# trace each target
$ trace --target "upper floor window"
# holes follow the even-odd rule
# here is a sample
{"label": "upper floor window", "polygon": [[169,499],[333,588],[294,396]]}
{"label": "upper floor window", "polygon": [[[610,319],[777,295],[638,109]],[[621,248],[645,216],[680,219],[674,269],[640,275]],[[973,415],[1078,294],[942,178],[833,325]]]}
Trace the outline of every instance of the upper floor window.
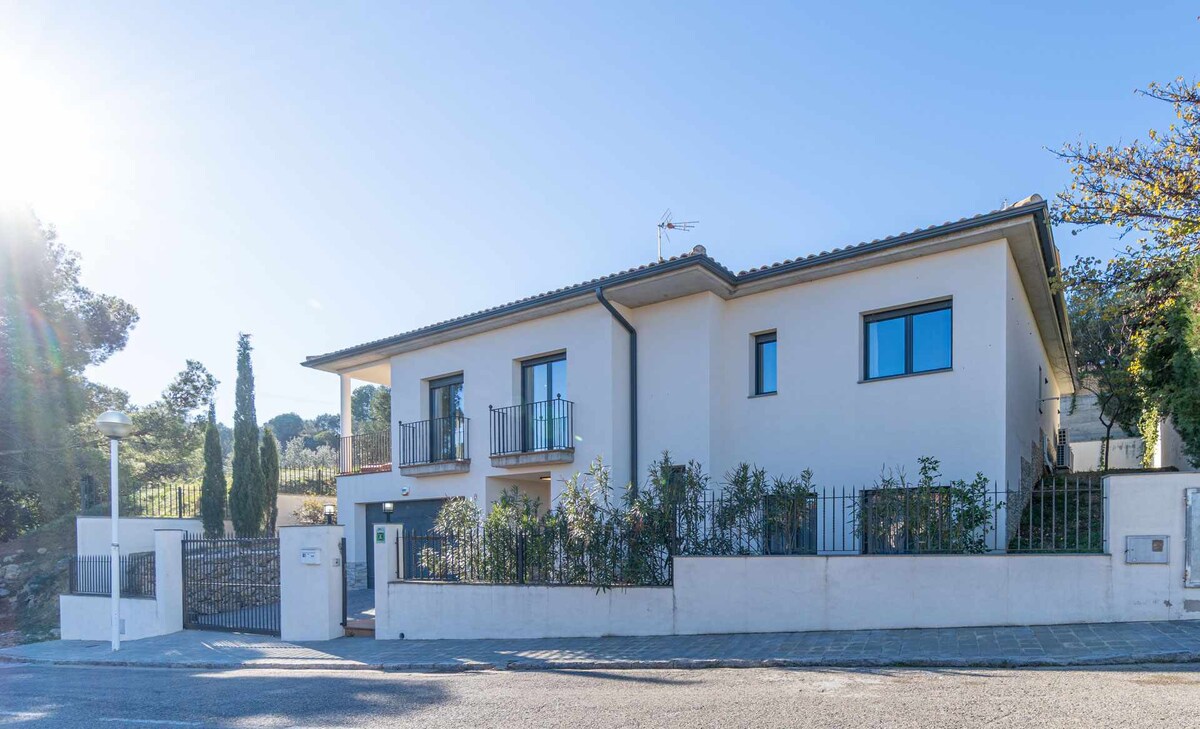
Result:
{"label": "upper floor window", "polygon": [[522,404],[562,399],[567,399],[567,370],[566,353],[522,361]]}
{"label": "upper floor window", "polygon": [[872,314],[864,316],[864,380],[949,369],[952,364],[952,317],[951,300]]}
{"label": "upper floor window", "polygon": [[463,417],[463,374],[450,376],[429,381],[429,419],[454,418]]}
{"label": "upper floor window", "polygon": [[777,336],[775,332],[755,335],[754,340],[755,382],[754,380],[754,395],[773,394],[777,392],[777,362],[776,358]]}

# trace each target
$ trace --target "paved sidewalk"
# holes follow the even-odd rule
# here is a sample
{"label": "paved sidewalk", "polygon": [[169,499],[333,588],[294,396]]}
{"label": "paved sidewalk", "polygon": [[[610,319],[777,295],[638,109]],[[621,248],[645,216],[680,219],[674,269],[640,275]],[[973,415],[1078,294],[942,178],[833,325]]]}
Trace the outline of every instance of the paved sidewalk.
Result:
{"label": "paved sidewalk", "polygon": [[629,668],[790,667],[815,666],[860,667],[885,666],[992,667],[1058,666],[1169,662],[1200,662],[1200,621],[1047,626],[636,637],[503,640],[378,641],[367,638],[346,638],[323,642],[289,643],[275,638],[215,632],[190,631],[124,643],[120,652],[113,655],[106,641],[51,641],[0,650],[0,661],[37,663],[218,669],[235,668],[355,669],[433,671]]}

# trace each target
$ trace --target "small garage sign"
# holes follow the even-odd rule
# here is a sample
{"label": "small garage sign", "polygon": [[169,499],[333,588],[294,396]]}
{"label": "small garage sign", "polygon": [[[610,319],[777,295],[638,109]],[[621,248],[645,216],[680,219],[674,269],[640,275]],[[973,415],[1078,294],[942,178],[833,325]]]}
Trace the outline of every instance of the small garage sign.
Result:
{"label": "small garage sign", "polygon": [[377,528],[375,532],[375,543],[386,543],[385,530],[382,528]]}

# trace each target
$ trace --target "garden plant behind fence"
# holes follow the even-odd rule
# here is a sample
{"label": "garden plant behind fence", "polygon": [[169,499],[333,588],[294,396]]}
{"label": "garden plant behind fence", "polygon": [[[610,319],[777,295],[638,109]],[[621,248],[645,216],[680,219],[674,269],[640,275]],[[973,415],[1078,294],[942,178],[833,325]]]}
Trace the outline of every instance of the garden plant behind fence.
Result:
{"label": "garden plant behind fence", "polygon": [[672,556],[875,555],[1026,553],[1100,554],[1104,549],[1104,495],[1099,482],[1047,478],[1022,494],[998,490],[972,490],[969,485],[877,488],[861,490],[817,489],[797,495],[740,499],[712,493],[668,508],[672,517],[646,512],[633,519],[612,519],[581,526],[564,519],[543,519],[518,525],[488,523],[455,533],[405,532],[397,578],[504,584],[558,584],[607,586],[672,584]]}

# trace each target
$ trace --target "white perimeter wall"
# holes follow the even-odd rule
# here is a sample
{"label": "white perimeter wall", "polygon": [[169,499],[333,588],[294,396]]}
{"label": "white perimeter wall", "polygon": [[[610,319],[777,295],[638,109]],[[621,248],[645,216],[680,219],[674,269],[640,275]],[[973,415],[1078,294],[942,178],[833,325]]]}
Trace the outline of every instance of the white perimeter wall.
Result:
{"label": "white perimeter wall", "polygon": [[[641,588],[597,593],[594,588],[462,585],[408,582],[390,582],[386,601],[393,633],[376,637],[479,638],[722,633],[1048,624],[1083,622],[1200,619],[1200,589],[1184,589],[1184,490],[1200,486],[1198,474],[1149,474],[1107,478],[1109,555],[1065,555],[705,557],[675,559],[674,588]],[[1126,564],[1124,552],[1125,538],[1131,535],[1167,535],[1169,564]]]}
{"label": "white perimeter wall", "polygon": [[[137,549],[132,551],[155,551],[155,596],[148,598],[120,598],[120,615],[123,625],[122,640],[133,640],[182,631],[182,542],[185,532],[175,528],[158,530],[152,533],[150,549]],[[61,638],[65,640],[109,640],[111,636],[111,598],[106,596],[67,595],[60,595],[60,624]],[[161,520],[177,523],[181,520]],[[109,543],[106,538],[105,550]]]}
{"label": "white perimeter wall", "polygon": [[[132,517],[118,519],[120,554],[155,551],[155,532],[159,530],[179,530],[190,533],[199,533],[203,531],[203,522],[199,519],[152,518]],[[76,516],[76,553],[80,555],[109,555],[111,546],[111,522],[107,516]]]}
{"label": "white perimeter wall", "polygon": [[664,635],[672,633],[672,592],[671,588],[639,587],[598,592],[594,586],[496,586],[460,584],[423,584],[412,582],[392,582],[388,589],[390,617],[387,635],[376,632],[376,639],[394,639],[403,634],[406,639],[481,638],[595,637],[609,635]]}

